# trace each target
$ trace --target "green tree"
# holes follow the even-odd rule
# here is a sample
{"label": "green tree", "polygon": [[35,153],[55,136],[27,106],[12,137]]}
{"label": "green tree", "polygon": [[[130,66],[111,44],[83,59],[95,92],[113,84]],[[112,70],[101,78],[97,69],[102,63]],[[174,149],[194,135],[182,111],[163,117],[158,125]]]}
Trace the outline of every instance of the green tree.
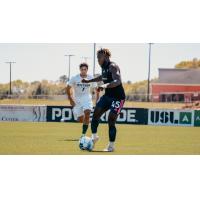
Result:
{"label": "green tree", "polygon": [[66,83],[68,81],[68,77],[65,75],[63,75],[59,77],[59,82],[64,83]]}
{"label": "green tree", "polygon": [[200,60],[196,59],[198,58],[193,58],[195,59],[187,61],[182,61],[175,65],[175,68],[180,69],[196,69],[200,68]]}

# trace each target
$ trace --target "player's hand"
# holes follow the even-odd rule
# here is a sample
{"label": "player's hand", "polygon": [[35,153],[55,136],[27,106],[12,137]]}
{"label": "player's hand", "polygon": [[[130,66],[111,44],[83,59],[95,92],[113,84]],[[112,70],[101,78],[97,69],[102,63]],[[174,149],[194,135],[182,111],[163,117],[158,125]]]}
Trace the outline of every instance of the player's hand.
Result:
{"label": "player's hand", "polygon": [[97,88],[97,92],[100,92],[104,90],[104,88],[100,86]]}
{"label": "player's hand", "polygon": [[76,105],[73,99],[69,99],[70,103],[71,106],[74,107]]}
{"label": "player's hand", "polygon": [[83,78],[81,82],[84,83],[89,83],[89,80],[84,79]]}

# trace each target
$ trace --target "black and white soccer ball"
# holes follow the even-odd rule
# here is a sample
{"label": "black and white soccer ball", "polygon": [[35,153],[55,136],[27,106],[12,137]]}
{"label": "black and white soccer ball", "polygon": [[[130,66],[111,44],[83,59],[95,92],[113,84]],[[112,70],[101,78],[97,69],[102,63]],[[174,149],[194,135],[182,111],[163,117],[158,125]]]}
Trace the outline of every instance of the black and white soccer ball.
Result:
{"label": "black and white soccer ball", "polygon": [[85,150],[92,151],[94,146],[93,140],[89,137],[85,136],[84,136],[80,138],[79,143],[79,147],[81,150]]}

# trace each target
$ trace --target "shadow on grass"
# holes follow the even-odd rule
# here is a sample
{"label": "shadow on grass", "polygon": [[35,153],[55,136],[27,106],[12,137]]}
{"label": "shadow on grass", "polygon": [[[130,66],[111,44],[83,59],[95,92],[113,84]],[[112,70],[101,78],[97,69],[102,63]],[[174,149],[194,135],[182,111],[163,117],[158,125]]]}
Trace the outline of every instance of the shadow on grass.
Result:
{"label": "shadow on grass", "polygon": [[93,150],[90,152],[94,152],[95,154],[95,152],[106,153],[111,153],[113,152],[109,152],[102,150]]}

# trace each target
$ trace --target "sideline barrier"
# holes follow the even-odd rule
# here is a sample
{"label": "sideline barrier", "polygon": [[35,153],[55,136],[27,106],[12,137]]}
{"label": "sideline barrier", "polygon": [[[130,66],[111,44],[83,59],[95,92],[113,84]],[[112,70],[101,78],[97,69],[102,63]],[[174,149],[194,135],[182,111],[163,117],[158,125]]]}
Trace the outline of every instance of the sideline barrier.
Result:
{"label": "sideline barrier", "polygon": [[171,109],[149,109],[148,112],[148,125],[153,125],[172,126],[193,126],[197,127],[200,126],[200,110],[183,110],[179,109],[175,110]]}
{"label": "sideline barrier", "polygon": [[46,120],[46,114],[47,106],[43,106],[39,105],[40,106],[21,105],[0,105],[0,121],[20,121],[39,122],[45,122]]}
{"label": "sideline barrier", "polygon": [[[200,110],[196,110],[166,109],[157,109],[135,108],[123,108],[118,118],[117,123],[120,124],[128,124],[149,125],[153,125],[157,126],[161,125],[168,126],[191,126],[200,127]],[[0,121],[18,121],[41,122],[60,122],[62,118],[67,122],[76,122],[73,115],[72,106],[56,106],[34,105],[0,105]],[[101,117],[101,123],[106,123],[108,120],[109,110]],[[90,118],[92,118],[93,112],[91,112]]]}
{"label": "sideline barrier", "polygon": [[196,127],[200,126],[200,110],[195,110],[194,113],[194,126]]}
{"label": "sideline barrier", "polygon": [[[148,121],[148,109],[138,108],[123,108],[118,118],[117,123],[126,124],[143,124],[147,125]],[[61,120],[62,119],[66,121],[67,122],[75,122],[72,110],[72,107],[68,106],[47,106],[47,121],[50,122],[60,122]],[[106,113],[102,115],[101,120],[102,123],[106,123],[108,120],[109,111],[106,112]],[[91,112],[91,116],[90,116],[92,119],[93,112]]]}
{"label": "sideline barrier", "polygon": [[194,126],[194,110],[181,110],[163,109],[149,109],[148,113],[148,125],[156,125],[173,126]]}

